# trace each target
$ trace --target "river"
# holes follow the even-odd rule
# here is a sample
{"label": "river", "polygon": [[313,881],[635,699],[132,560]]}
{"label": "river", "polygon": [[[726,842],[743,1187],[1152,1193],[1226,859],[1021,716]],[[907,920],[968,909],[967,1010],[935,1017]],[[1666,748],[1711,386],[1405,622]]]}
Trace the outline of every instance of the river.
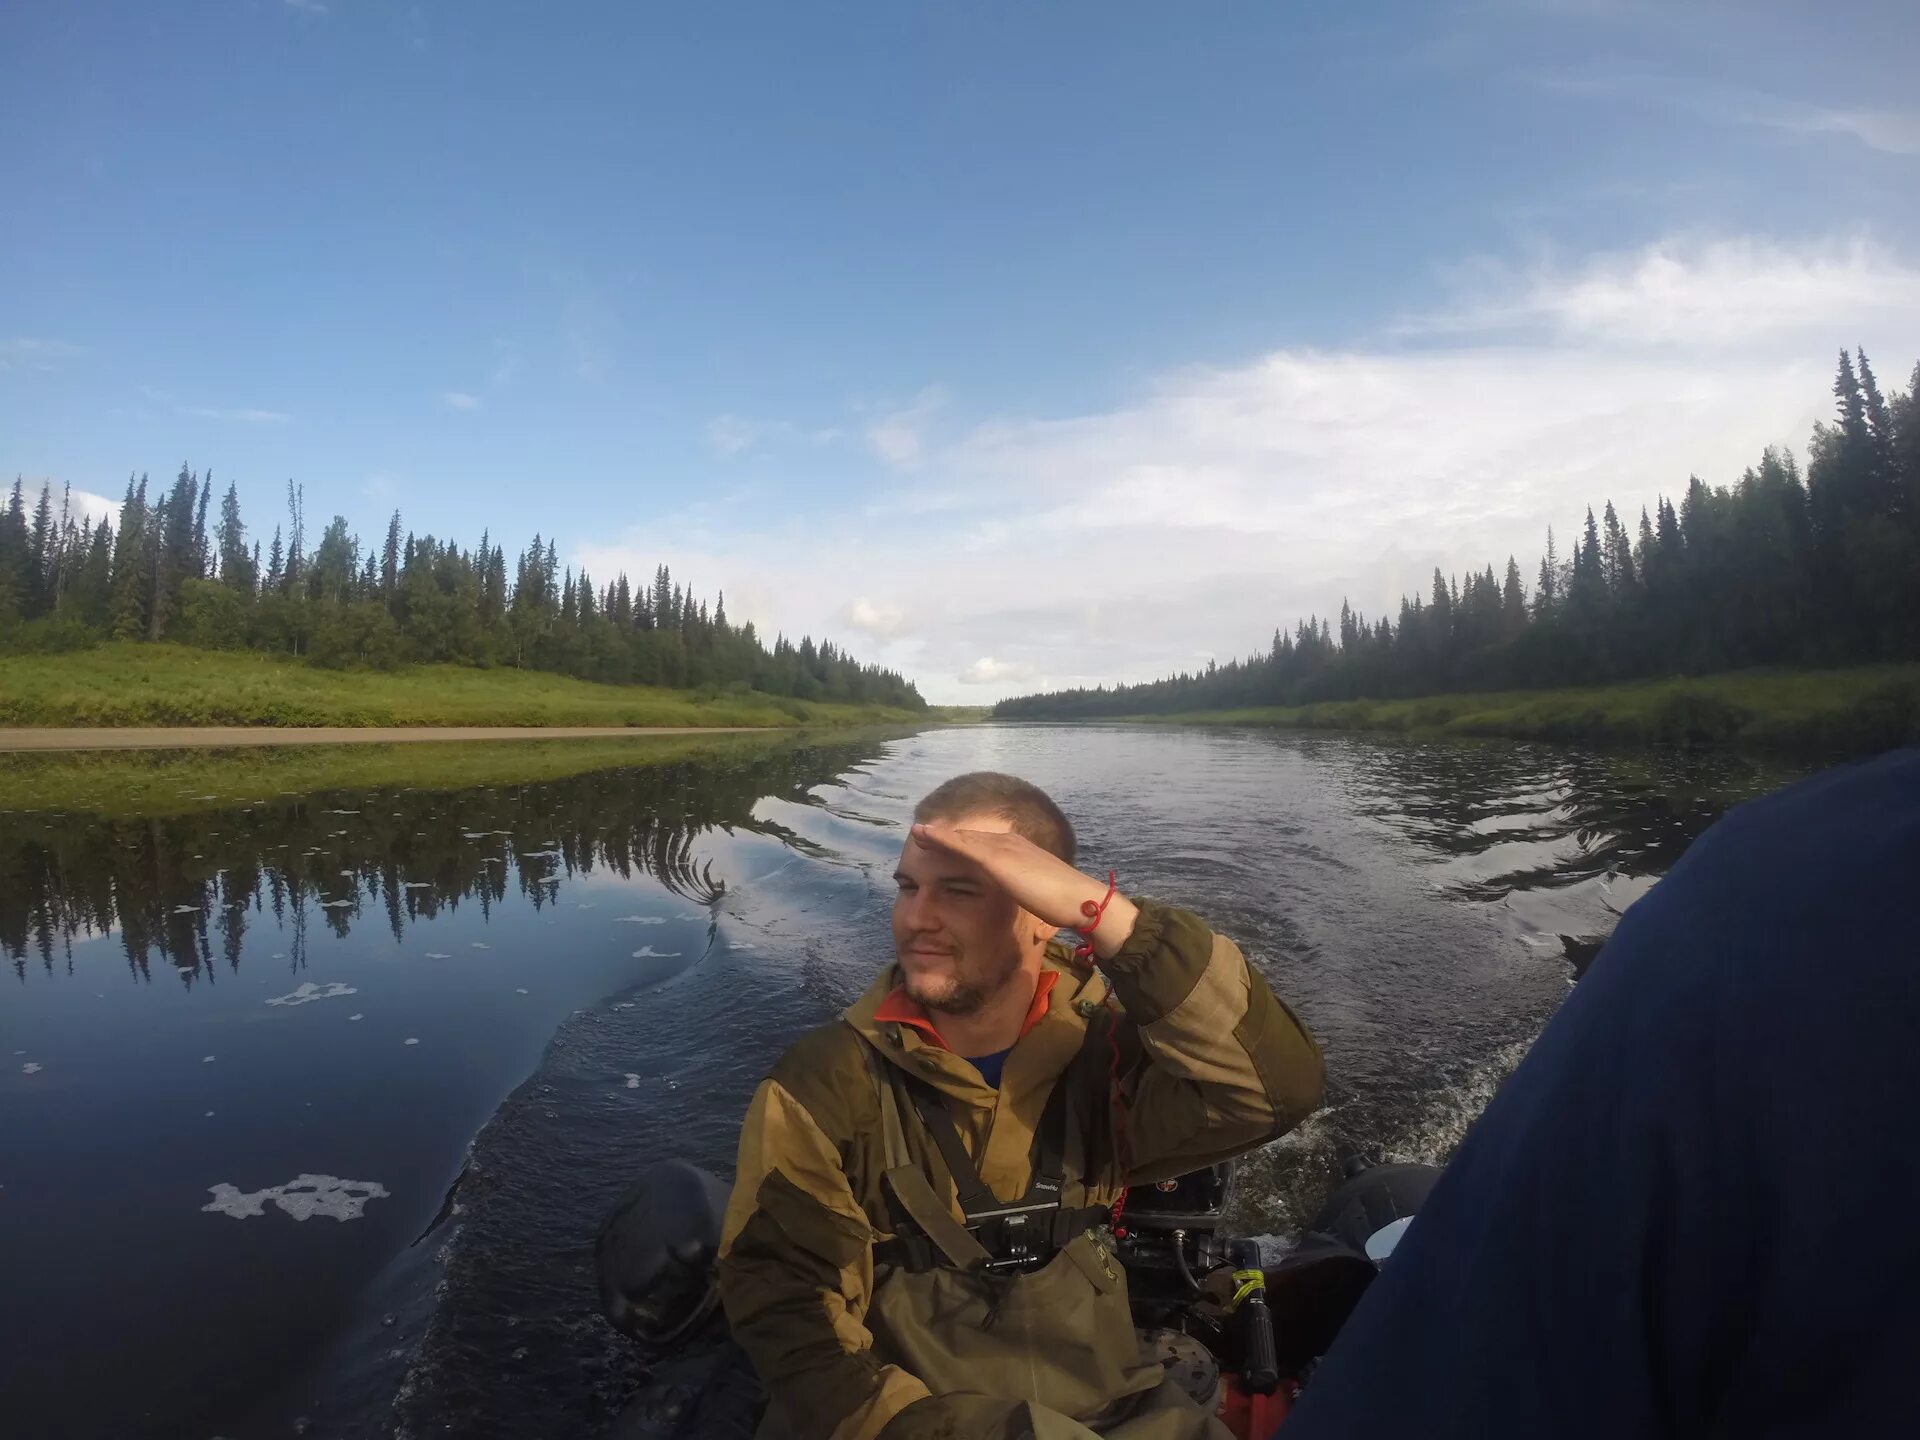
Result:
{"label": "river", "polygon": [[1049,790],[1078,825],[1084,869],[1115,868],[1123,889],[1188,906],[1237,939],[1323,1042],[1330,1078],[1327,1108],[1241,1170],[1232,1205],[1247,1231],[1283,1234],[1310,1212],[1349,1147],[1383,1158],[1443,1160],[1627,907],[1728,804],[1786,782],[1792,771],[1726,754],[1603,754],[1558,747],[1159,727],[974,726],[901,736],[771,741],[727,758],[602,769],[567,779],[453,790],[398,786],[283,795],[158,819],[102,819],[0,810],[0,1276],[0,1407],[10,1433],[32,1436],[540,1436],[600,1431],[636,1383],[628,1354],[595,1313],[589,1249],[595,1223],[639,1164],[676,1154],[725,1172],[750,1089],[784,1043],[853,999],[887,959],[891,869],[914,798],[951,774],[984,767],[1021,773]]}

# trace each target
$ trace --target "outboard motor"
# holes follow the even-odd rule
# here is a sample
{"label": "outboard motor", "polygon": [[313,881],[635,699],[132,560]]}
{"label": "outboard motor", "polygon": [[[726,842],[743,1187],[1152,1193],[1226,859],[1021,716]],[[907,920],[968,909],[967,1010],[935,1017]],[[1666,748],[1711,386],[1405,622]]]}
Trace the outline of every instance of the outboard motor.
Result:
{"label": "outboard motor", "polygon": [[1335,1237],[1380,1265],[1389,1257],[1442,1173],[1437,1167],[1418,1164],[1373,1164],[1356,1152],[1343,1159],[1344,1181],[1330,1194],[1309,1230]]}
{"label": "outboard motor", "polygon": [[728,1190],[710,1174],[684,1161],[666,1160],[649,1165],[618,1201],[601,1226],[594,1247],[602,1310],[613,1327],[652,1348],[664,1348],[689,1334],[714,1313],[719,1302],[714,1266],[720,1243]]}

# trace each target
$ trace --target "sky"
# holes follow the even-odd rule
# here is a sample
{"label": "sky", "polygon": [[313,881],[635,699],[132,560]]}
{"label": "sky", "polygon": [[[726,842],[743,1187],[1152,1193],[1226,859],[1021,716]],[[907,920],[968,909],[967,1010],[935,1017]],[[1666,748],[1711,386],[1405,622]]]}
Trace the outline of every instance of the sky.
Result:
{"label": "sky", "polygon": [[1564,536],[1609,497],[1629,516],[1694,475],[1728,484],[1771,443],[1803,451],[1842,345],[1865,347],[1885,387],[1905,386],[1920,351],[1920,8],[1909,1],[1417,0],[1369,4],[509,4],[496,0],[25,0],[0,8],[0,471],[117,502],[130,472],[193,469],[236,484],[254,538],[270,539],[290,479],[305,486],[310,533],[336,513],[374,542],[397,507],[407,528],[473,545],[485,529],[517,552],[537,531],[599,583],[660,565],[766,631],[826,636],[909,675],[934,702],[981,703],[1036,689],[1145,679],[1255,651],[1307,613],[1389,613],[1433,571],[1536,563],[1549,524]]}

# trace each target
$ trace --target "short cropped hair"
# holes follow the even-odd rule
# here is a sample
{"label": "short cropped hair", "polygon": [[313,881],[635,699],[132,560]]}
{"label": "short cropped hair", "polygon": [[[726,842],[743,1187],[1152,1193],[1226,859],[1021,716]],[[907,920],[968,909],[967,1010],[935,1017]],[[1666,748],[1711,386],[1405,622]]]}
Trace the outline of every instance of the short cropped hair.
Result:
{"label": "short cropped hair", "polygon": [[916,823],[937,819],[956,821],[972,815],[989,815],[1008,820],[1014,832],[1070,864],[1075,861],[1076,843],[1074,828],[1055,802],[1040,788],[1018,777],[998,772],[977,771],[950,778],[925,796],[914,809]]}

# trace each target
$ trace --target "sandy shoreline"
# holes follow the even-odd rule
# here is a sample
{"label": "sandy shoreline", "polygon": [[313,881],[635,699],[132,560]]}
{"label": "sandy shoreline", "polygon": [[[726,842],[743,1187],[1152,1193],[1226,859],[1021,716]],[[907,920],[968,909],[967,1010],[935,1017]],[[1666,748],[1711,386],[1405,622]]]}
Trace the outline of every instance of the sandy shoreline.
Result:
{"label": "sandy shoreline", "polygon": [[52,751],[158,749],[461,741],[537,740],[768,733],[765,727],[325,727],[196,727],[0,728],[0,751]]}

